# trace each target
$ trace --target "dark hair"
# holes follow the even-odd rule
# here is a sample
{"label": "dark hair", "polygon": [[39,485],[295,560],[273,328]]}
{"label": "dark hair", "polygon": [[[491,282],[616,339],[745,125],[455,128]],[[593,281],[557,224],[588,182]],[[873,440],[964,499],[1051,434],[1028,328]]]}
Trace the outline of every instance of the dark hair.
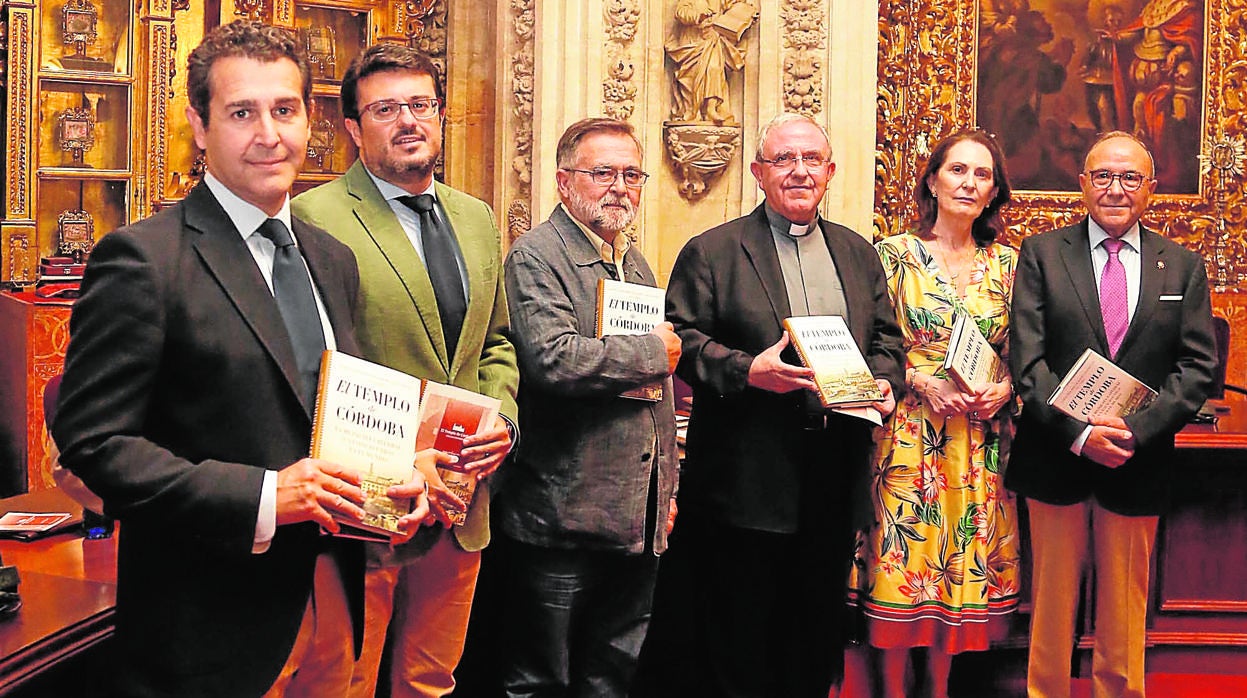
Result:
{"label": "dark hair", "polygon": [[567,128],[559,139],[556,150],[556,162],[558,168],[567,168],[573,166],[575,153],[579,144],[586,136],[597,133],[606,133],[630,137],[636,145],[639,153],[643,150],[635,132],[634,126],[628,122],[610,118],[597,117],[583,119],[574,123]]}
{"label": "dark hair", "polygon": [[955,144],[968,140],[983,145],[990,152],[993,162],[993,183],[998,192],[975,220],[972,227],[972,237],[978,246],[988,246],[1000,234],[1004,232],[1004,225],[1000,212],[1001,208],[1011,200],[1011,191],[1003,152],[992,135],[980,129],[963,129],[941,140],[932,151],[926,166],[915,184],[913,197],[918,211],[918,232],[924,236],[932,230],[938,214],[938,205],[927,180],[941,169],[946,159],[948,152]]}
{"label": "dark hair", "polygon": [[378,43],[370,47],[353,59],[346,71],[342,81],[341,92],[342,109],[344,118],[358,121],[360,114],[358,100],[358,83],[365,78],[376,73],[387,71],[401,71],[430,76],[434,85],[435,95],[439,103],[439,110],[444,112],[446,105],[439,73],[437,66],[428,56],[416,50],[404,45],[390,43]]}
{"label": "dark hair", "polygon": [[240,57],[266,62],[287,58],[295,64],[302,78],[302,96],[305,110],[309,107],[312,85],[311,70],[305,54],[293,31],[248,20],[237,20],[213,29],[191,53],[188,59],[187,89],[190,105],[197,112],[205,127],[209,124],[211,94],[209,77],[212,65],[221,58]]}

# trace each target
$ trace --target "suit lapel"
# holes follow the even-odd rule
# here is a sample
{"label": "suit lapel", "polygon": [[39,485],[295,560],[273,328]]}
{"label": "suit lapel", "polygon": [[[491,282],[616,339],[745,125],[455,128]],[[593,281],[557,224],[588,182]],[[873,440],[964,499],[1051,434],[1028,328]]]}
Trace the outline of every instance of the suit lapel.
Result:
{"label": "suit lapel", "polygon": [[[845,321],[863,354],[869,345],[865,341],[870,339],[872,328],[870,324],[874,314],[873,300],[867,291],[870,287],[859,274],[859,269],[850,263],[853,258],[853,254],[847,240],[835,234],[829,224],[820,218],[820,228],[843,289],[846,312]],[[861,325],[855,323],[855,319],[863,319]]]}
{"label": "suit lapel", "polygon": [[791,315],[787,292],[773,238],[763,205],[759,205],[750,215],[750,219],[741,237],[741,243],[747,258],[755,270],[774,313],[777,325]]}
{"label": "suit lapel", "polygon": [[1137,304],[1130,325],[1119,349],[1118,356],[1124,355],[1129,348],[1145,331],[1159,303],[1159,297],[1164,285],[1165,265],[1163,258],[1164,248],[1153,236],[1155,234],[1140,227],[1140,286]]}
{"label": "suit lapel", "polygon": [[355,198],[354,213],[373,242],[389,263],[404,286],[425,329],[428,340],[439,360],[449,373],[450,362],[448,358],[435,296],[427,270],[396,216],[361,163],[357,161],[345,176],[349,193]]}
{"label": "suit lapel", "polygon": [[1095,272],[1092,267],[1089,243],[1088,223],[1085,218],[1081,224],[1068,227],[1063,238],[1064,244],[1061,250],[1062,261],[1070,278],[1069,286],[1078,297],[1088,324],[1093,330],[1099,343],[1098,351],[1108,357],[1108,344],[1099,302],[1098,287],[1096,283]]}
{"label": "suit lapel", "polygon": [[[206,185],[201,183],[192,190],[183,203],[185,227],[199,233],[192,244],[210,273],[216,280],[258,340],[277,365],[294,395],[302,402],[299,376],[295,356],[276,302],[242,237]],[[310,414],[312,406],[304,405]]]}

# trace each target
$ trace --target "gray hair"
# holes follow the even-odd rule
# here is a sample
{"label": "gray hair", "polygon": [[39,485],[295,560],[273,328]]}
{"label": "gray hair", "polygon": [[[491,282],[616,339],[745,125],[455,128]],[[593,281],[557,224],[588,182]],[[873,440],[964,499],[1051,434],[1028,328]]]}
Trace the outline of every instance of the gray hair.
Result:
{"label": "gray hair", "polygon": [[1154,157],[1150,149],[1146,143],[1136,135],[1126,131],[1116,130],[1101,134],[1087,151],[1084,160],[1083,168],[1085,171],[1091,152],[1101,144],[1107,141],[1121,138],[1135,142],[1143,149],[1148,156],[1152,171],[1149,176],[1154,178],[1157,175],[1156,170]]}
{"label": "gray hair", "polygon": [[800,122],[810,123],[818,128],[828,143],[828,156],[832,154],[828,132],[824,126],[810,117],[796,112],[783,112],[772,119],[759,130],[755,155],[755,161],[760,162],[764,159],[764,147],[772,129],[789,123]]}

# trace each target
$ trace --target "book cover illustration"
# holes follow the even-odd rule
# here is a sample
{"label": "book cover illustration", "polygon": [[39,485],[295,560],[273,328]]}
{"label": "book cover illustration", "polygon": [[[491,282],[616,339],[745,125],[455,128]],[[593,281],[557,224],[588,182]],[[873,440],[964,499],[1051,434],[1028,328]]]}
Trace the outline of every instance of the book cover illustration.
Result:
{"label": "book cover illustration", "polygon": [[[598,338],[610,335],[636,335],[649,333],[665,319],[665,289],[607,279],[599,279],[597,293],[596,332]],[[630,389],[621,393],[622,397],[657,402],[663,399],[663,382],[658,382]]]}
{"label": "book cover illustration", "polygon": [[997,381],[1002,367],[1000,358],[983,334],[976,321],[966,313],[957,313],[951,333],[943,368],[961,390],[972,393],[982,389],[987,384]]}
{"label": "book cover illustration", "polygon": [[1067,415],[1082,422],[1089,422],[1096,417],[1124,417],[1143,409],[1155,399],[1157,392],[1089,347],[1068,371],[1049,398],[1047,403]]}
{"label": "book cover illustration", "polygon": [[419,414],[419,398],[423,381],[402,372],[334,350],[327,350],[323,355],[310,453],[312,457],[328,460],[359,472],[365,499],[363,505],[365,517],[362,521],[339,519],[345,535],[373,540],[388,540],[390,534],[398,532],[398,520],[411,510],[411,500],[393,500],[384,493],[390,486],[409,482],[413,477]]}
{"label": "book cover illustration", "polygon": [[802,363],[815,372],[815,380],[818,385],[817,395],[823,408],[863,407],[884,398],[842,316],[808,316],[786,318],[783,323]]}
{"label": "book cover illustration", "polygon": [[456,458],[450,465],[438,466],[438,473],[446,487],[465,504],[465,510],[447,512],[453,525],[462,525],[466,520],[466,508],[471,503],[477,482],[475,474],[464,470],[458,463],[464,440],[468,437],[490,429],[496,421],[501,404],[499,400],[457,387],[426,381],[420,407],[420,420],[415,445],[417,450],[433,448]]}

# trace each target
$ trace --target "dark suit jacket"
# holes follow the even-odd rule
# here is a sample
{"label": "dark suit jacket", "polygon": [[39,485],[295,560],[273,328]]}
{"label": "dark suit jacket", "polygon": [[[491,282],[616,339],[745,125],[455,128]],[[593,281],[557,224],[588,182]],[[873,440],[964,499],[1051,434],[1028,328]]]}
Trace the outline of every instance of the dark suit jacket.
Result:
{"label": "dark suit jacket", "polygon": [[1013,290],[1010,330],[1012,376],[1023,406],[1006,473],[1005,485],[1024,496],[1057,505],[1073,504],[1093,496],[1107,509],[1125,515],[1156,515],[1168,504],[1169,477],[1174,465],[1173,437],[1209,396],[1217,363],[1204,261],[1196,254],[1153,232],[1142,230],[1139,304],[1114,362],[1160,393],[1152,405],[1125,419],[1138,441],[1134,456],[1118,469],[1105,468],[1068,450],[1086,426],[1049,406],[1046,401],[1067,371],[1088,346],[1109,358],[1089,244],[1088,223],[1083,222],[1023,240]]}
{"label": "dark suit jacket", "polygon": [[[201,184],[180,204],[102,238],[90,256],[80,300],[75,304],[58,412],[51,428],[65,464],[104,500],[107,513],[121,520],[118,568],[119,693],[130,696],[258,696],[270,686],[291,650],[311,589],[316,555],[328,545],[336,547],[354,613],[362,611],[362,549],[350,542],[325,543],[314,523],[280,526],[267,553],[251,553],[264,469],[281,469],[309,453],[312,407],[301,403],[295,357],[276,304],[245,243],[206,185]],[[293,219],[293,229],[333,326],[338,349],[357,354],[351,321],[359,276],[351,252],[320,230]]]}
{"label": "dark suit jacket", "polygon": [[[682,340],[683,352],[677,373],[694,391],[693,411],[687,439],[685,467],[681,475],[680,509],[704,514],[712,520],[737,527],[781,533],[795,533],[805,524],[810,507],[842,500],[811,486],[811,478],[827,487],[855,487],[865,482],[871,438],[870,424],[861,419],[832,414],[829,418],[836,448],[811,452],[804,390],[780,395],[747,386],[748,369],[755,356],[782,338],[782,320],[790,315],[786,287],[763,206],[688,241],[674,265],[667,292],[667,315]],[[899,396],[904,390],[902,338],[889,301],[883,270],[873,246],[844,226],[821,220],[822,231],[846,294],[848,326],[875,377],[889,380]],[[855,500],[869,504],[863,492]]]}

